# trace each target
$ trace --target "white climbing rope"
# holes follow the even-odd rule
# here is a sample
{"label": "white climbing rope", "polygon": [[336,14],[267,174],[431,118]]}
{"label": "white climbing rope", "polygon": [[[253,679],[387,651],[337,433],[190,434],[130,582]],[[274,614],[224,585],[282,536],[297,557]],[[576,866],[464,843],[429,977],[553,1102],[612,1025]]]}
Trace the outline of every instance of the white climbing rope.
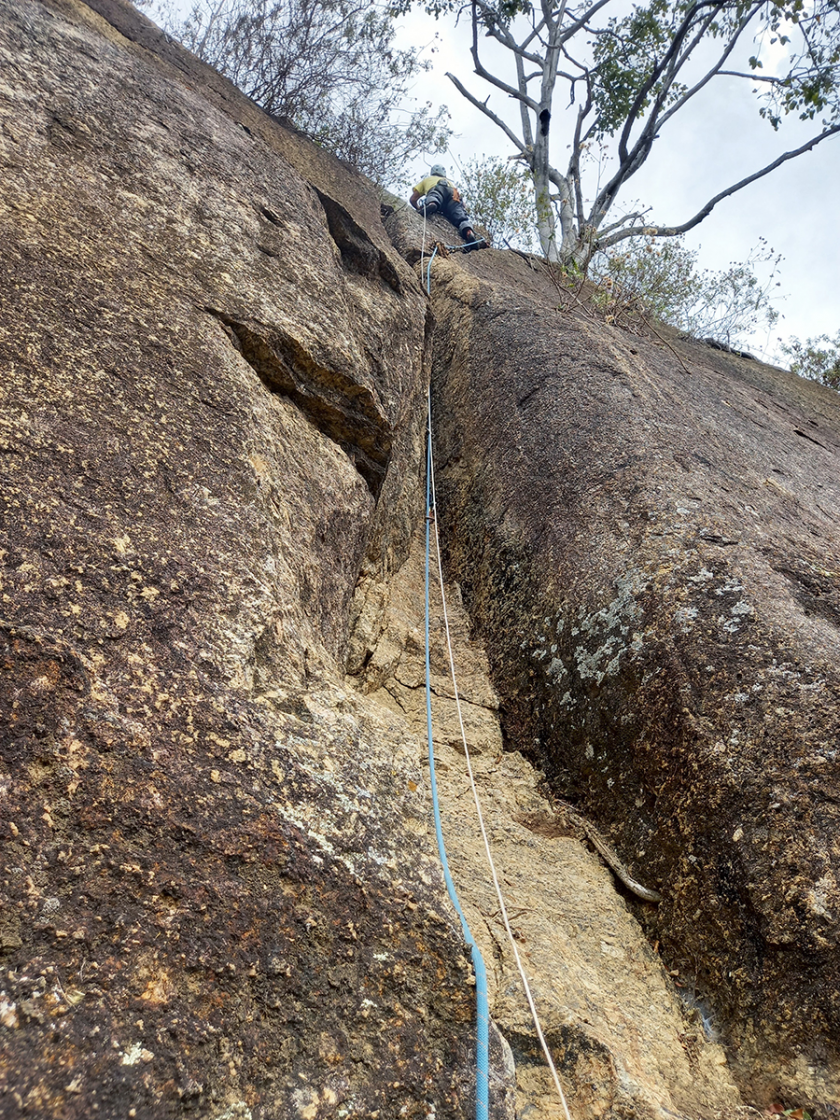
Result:
{"label": "white climbing rope", "polygon": [[[447,612],[438,530],[433,454],[429,453],[429,467],[431,478],[431,504],[430,517],[433,527],[443,616],[450,668],[456,706],[466,764],[487,860],[489,865],[503,922],[521,980],[537,1034],[558,1095],[561,1102],[565,1120],[571,1120],[569,1109],[539,1018],[527,976],[514,938],[491,850],[474,775],[463,721]],[[424,245],[425,241],[425,225],[424,221]]]}

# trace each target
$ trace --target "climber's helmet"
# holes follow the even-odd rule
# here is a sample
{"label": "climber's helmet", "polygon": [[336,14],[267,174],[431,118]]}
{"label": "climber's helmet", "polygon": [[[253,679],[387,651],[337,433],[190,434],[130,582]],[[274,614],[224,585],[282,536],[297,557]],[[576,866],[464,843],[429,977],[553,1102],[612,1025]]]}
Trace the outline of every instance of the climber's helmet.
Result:
{"label": "climber's helmet", "polygon": [[444,178],[446,177],[446,168],[439,164],[431,165],[430,174]]}

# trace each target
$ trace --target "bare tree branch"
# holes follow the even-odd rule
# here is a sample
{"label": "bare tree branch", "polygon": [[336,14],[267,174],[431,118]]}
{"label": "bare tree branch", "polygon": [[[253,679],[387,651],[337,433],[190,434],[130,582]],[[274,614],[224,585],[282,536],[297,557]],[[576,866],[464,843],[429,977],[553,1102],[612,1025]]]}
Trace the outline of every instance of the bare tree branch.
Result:
{"label": "bare tree branch", "polygon": [[[472,11],[472,41],[471,52],[476,74],[511,97],[523,102],[537,114],[540,106],[528,96],[527,91],[519,91],[486,70],[479,57],[478,46],[478,21],[475,8],[479,7],[478,0],[473,0]],[[451,80],[457,81],[452,75],[448,74]]]}
{"label": "bare tree branch", "polygon": [[[770,173],[786,162],[799,156],[812,149],[824,140],[840,132],[840,123],[827,129],[798,148],[785,153],[760,170],[732,185],[712,198],[688,221],[678,226],[666,226],[644,227],[644,231],[647,235],[657,237],[665,236],[670,237],[685,233],[703,221],[720,201],[733,195],[747,186]],[[628,237],[638,235],[640,229],[620,231],[603,239],[598,237],[598,247],[604,249]]]}
{"label": "bare tree branch", "polygon": [[[522,128],[522,133],[525,145],[533,148],[533,132],[528,107],[524,102],[520,101],[519,105]],[[522,59],[518,54],[516,57],[516,65],[519,88],[522,92],[527,94],[527,87],[529,79],[524,73],[524,64]]]}
{"label": "bare tree branch", "polygon": [[643,211],[635,212],[625,215],[610,225],[605,227],[599,232],[598,241],[599,246],[602,244],[604,236],[627,225],[627,223],[643,219],[646,213],[648,213],[650,208]]}
{"label": "bare tree branch", "polygon": [[500,128],[519,151],[523,155],[528,156],[526,146],[507,125],[484,103],[480,101],[469,92],[455,76],[447,72],[446,76],[450,79],[461,94],[472,104],[482,112]]}
{"label": "bare tree branch", "polygon": [[579,107],[568,170],[568,177],[572,181],[574,188],[576,215],[578,226],[582,224],[584,216],[584,203],[580,175],[580,156],[583,144],[582,135],[583,121],[588,114],[592,105],[591,86],[588,82],[587,87],[588,96],[586,104]]}
{"label": "bare tree branch", "polygon": [[543,20],[535,25],[530,34],[524,39],[520,45],[522,50],[525,50],[534,39],[539,37],[545,25]]}
{"label": "bare tree branch", "polygon": [[725,73],[720,69],[725,61],[729,58],[743,32],[757,13],[761,5],[757,4],[741,22],[736,32],[716,63],[701,79],[675,102],[661,117],[658,126],[660,128],[715,77]]}
{"label": "bare tree branch", "polygon": [[[494,39],[513,53],[525,59],[542,68],[543,57],[533,52],[526,50],[523,44],[517,44],[507,28],[499,25],[493,25],[487,28],[486,34]],[[477,46],[477,35],[474,28],[474,40]]]}
{"label": "bare tree branch", "polygon": [[783,80],[777,77],[765,75],[760,75],[754,72],[745,73],[745,72],[718,70],[719,76],[730,76],[748,79],[752,81],[761,82],[778,86],[783,84]]}
{"label": "bare tree branch", "polygon": [[562,45],[569,41],[572,37],[580,31],[599,10],[612,1],[610,0],[598,0],[589,9],[566,29],[563,34],[558,45]]}
{"label": "bare tree branch", "polygon": [[[653,75],[662,73],[666,58],[671,54],[673,62],[652,107],[648,109],[646,122],[631,151],[627,151],[627,142],[636,117],[641,111],[644,103],[640,91],[627,116],[619,145],[620,164],[615,174],[598,195],[590,211],[589,224],[597,228],[619,190],[643,165],[660,130],[670,117],[714,77],[716,70],[713,66],[700,81],[662,115],[664,103],[681,67],[686,63],[714,17],[724,5],[718,0],[703,0],[687,15],[671,43],[669,51],[642,88],[652,89],[654,84]],[[710,1],[713,9],[700,21],[700,31],[686,48],[675,50],[680,34],[684,42],[690,28],[690,22]],[[731,52],[744,29],[761,7],[760,0],[742,19],[731,41],[723,51],[717,65],[722,65]]]}
{"label": "bare tree branch", "polygon": [[680,53],[682,44],[688,33],[695,17],[703,7],[711,6],[714,12],[719,11],[724,5],[724,0],[699,0],[687,12],[680,26],[674,34],[667,50],[661,61],[654,67],[638,91],[635,99],[629,110],[619,139],[618,152],[622,165],[630,162],[627,146],[634,125],[642,112],[649,94],[674,56]]}

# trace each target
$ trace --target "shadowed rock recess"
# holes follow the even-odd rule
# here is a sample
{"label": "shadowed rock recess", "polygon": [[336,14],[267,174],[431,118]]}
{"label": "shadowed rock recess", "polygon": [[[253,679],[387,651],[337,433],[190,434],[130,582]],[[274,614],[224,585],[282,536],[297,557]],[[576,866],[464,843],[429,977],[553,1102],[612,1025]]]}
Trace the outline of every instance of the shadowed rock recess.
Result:
{"label": "shadowed rock recess", "polygon": [[[451,619],[464,693],[464,720],[515,933],[575,1120],[729,1120],[776,1101],[832,1118],[840,1095],[837,698],[839,399],[826,390],[692,342],[641,340],[588,319],[537,265],[495,250],[435,260],[430,302],[413,270],[423,231],[417,215],[381,201],[370,183],[265,114],[121,0],[0,0],[0,1117],[237,1120],[464,1120],[474,1114],[475,979],[437,861],[423,743],[422,447],[426,386],[432,374]],[[471,806],[436,594],[431,662],[444,819],[455,877],[490,974],[492,1120],[554,1120],[561,1114],[505,941]],[[593,821],[637,881],[662,893],[659,906],[634,899],[587,844]],[[452,227],[432,221],[429,236],[451,243]]]}

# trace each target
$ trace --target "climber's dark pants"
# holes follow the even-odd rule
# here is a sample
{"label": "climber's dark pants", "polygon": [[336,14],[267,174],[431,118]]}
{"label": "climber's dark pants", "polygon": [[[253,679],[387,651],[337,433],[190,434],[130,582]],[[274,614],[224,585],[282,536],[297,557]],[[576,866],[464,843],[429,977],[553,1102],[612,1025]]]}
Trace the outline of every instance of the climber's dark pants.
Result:
{"label": "climber's dark pants", "polygon": [[452,186],[442,178],[426,195],[427,214],[435,212],[430,209],[430,204],[434,204],[436,210],[440,212],[463,235],[464,231],[472,227],[472,223],[462,203],[454,198]]}

